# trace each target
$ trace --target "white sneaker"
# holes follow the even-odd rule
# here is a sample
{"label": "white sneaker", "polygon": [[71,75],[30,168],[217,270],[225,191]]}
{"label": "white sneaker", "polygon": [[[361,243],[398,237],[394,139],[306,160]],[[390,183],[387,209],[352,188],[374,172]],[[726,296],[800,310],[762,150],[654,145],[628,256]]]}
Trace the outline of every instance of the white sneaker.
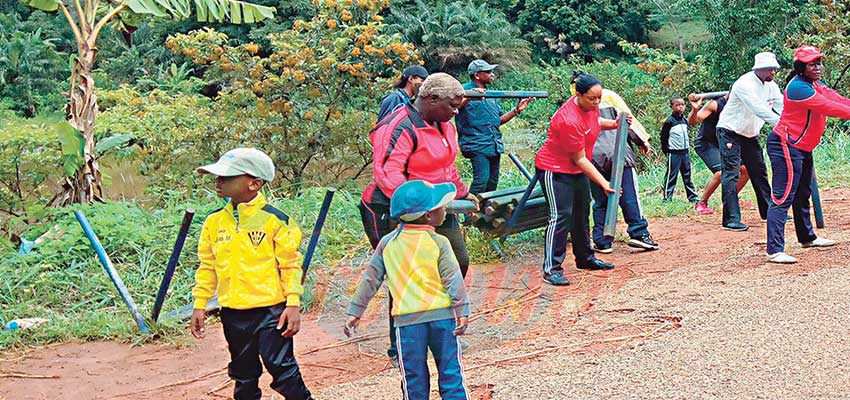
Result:
{"label": "white sneaker", "polygon": [[783,264],[792,264],[797,262],[796,258],[787,254],[783,252],[776,252],[778,253],[768,254],[767,258],[769,262]]}
{"label": "white sneaker", "polygon": [[818,237],[814,241],[800,244],[803,248],[818,247],[829,247],[835,245],[836,241],[829,239]]}

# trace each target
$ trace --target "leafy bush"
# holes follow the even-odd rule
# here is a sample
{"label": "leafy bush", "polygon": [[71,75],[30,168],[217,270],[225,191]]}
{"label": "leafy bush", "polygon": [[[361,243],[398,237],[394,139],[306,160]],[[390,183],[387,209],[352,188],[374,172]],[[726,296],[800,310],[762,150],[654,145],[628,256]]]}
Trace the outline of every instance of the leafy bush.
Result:
{"label": "leafy bush", "polygon": [[48,38],[39,28],[32,32],[20,31],[24,24],[15,18],[0,14],[0,97],[11,101],[10,108],[22,115],[30,117],[43,112],[55,112],[60,110],[65,100],[62,88],[66,86],[63,81],[68,72],[67,63],[62,55],[56,49],[56,39]]}
{"label": "leafy bush", "polygon": [[450,3],[440,2],[433,4],[421,0],[417,0],[414,6],[394,6],[387,21],[389,30],[398,33],[421,50],[427,61],[426,66],[429,70],[450,71],[465,70],[468,63],[474,59],[481,58],[510,67],[525,65],[530,61],[530,50],[529,43],[521,39],[519,29],[510,23],[503,12],[485,3],[478,4],[471,0],[454,1]]}

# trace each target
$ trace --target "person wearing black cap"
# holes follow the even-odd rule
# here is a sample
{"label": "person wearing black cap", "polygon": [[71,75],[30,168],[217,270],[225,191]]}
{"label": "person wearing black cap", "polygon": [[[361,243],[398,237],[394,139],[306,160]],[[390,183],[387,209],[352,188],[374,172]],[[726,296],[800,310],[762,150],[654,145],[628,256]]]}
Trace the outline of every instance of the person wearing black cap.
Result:
{"label": "person wearing black cap", "polygon": [[400,79],[393,84],[397,90],[384,96],[381,102],[377,120],[379,122],[394,111],[400,108],[404,105],[412,103],[412,99],[418,94],[419,88],[424,81],[429,75],[428,71],[423,67],[419,65],[411,65],[404,70]]}
{"label": "person wearing black cap", "polygon": [[[470,101],[468,97],[463,102],[455,119],[458,132],[460,148],[463,156],[471,161],[473,173],[473,180],[470,186],[470,193],[474,194],[496,190],[498,184],[500,160],[500,154],[504,152],[502,137],[499,127],[521,113],[534,98],[521,99],[513,110],[504,114],[497,99],[485,99]],[[490,64],[483,60],[478,59],[471,62],[468,67],[468,71],[471,81],[464,86],[464,90],[472,90],[485,91],[489,85],[494,82],[496,75],[494,71],[498,64]]]}

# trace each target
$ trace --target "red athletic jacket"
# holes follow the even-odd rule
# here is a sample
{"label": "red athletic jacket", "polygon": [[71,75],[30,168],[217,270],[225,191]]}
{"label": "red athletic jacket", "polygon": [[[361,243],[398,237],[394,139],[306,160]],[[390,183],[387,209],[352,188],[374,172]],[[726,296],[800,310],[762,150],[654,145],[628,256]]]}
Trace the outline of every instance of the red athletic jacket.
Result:
{"label": "red athletic jacket", "polygon": [[449,122],[441,123],[441,130],[436,129],[424,122],[420,114],[413,106],[408,104],[392,113],[377,124],[369,136],[373,149],[373,178],[364,191],[361,199],[367,203],[389,204],[388,200],[399,186],[410,180],[422,180],[432,183],[442,183],[451,182],[456,186],[457,192],[456,198],[464,198],[469,194],[468,189],[462,182],[455,165],[455,160],[459,151],[455,127]]}
{"label": "red athletic jacket", "polygon": [[574,96],[567,100],[552,117],[548,131],[547,139],[537,153],[535,160],[535,166],[540,169],[548,171],[569,174],[578,174],[583,173],[568,153],[584,150],[587,158],[592,160],[592,153],[596,140],[600,134],[601,128],[599,123],[600,111],[596,110],[585,112],[577,105]]}
{"label": "red athletic jacket", "polygon": [[790,81],[785,90],[784,108],[778,123],[774,128],[774,132],[790,145],[804,151],[811,152],[819,143],[824,133],[827,116],[844,119],[850,119],[850,99],[845,98],[826,86],[822,81],[810,82],[798,75]]}

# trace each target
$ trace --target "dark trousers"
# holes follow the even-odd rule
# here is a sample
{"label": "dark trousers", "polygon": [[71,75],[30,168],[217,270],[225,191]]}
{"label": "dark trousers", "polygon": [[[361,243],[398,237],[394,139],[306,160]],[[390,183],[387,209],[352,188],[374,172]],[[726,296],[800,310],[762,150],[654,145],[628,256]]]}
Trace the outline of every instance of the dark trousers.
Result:
{"label": "dark trousers", "polygon": [[730,223],[741,223],[741,215],[738,200],[737,184],[740,174],[740,167],[742,163],[747,169],[750,181],[755,192],[760,215],[762,219],[766,219],[771,190],[767,177],[765,164],[762,149],[759,143],[758,137],[747,138],[724,128],[717,128],[717,132],[721,155],[722,165],[721,179],[723,211],[722,222],[724,226]]}
{"label": "dark trousers", "polygon": [[[376,248],[382,237],[389,233],[397,227],[397,222],[390,218],[390,210],[388,205],[369,203],[361,201],[358,206],[361,214],[361,220],[373,250]],[[466,275],[470,261],[468,252],[457,216],[453,214],[448,214],[444,223],[436,228],[436,232],[448,238],[459,264],[463,278]],[[393,357],[397,356],[396,341],[396,332],[393,319],[390,314],[389,318],[390,340],[390,347],[387,352],[388,356]],[[389,300],[388,315],[392,309],[392,297],[388,295]]]}
{"label": "dark trousers", "polygon": [[550,212],[546,233],[543,271],[547,274],[559,272],[563,273],[562,265],[566,254],[567,234],[570,234],[573,252],[576,264],[585,264],[595,258],[590,245],[589,224],[590,194],[588,178],[582,174],[570,174],[558,173],[537,169],[538,178],[541,184]]}
{"label": "dark trousers", "polygon": [[800,150],[785,143],[771,130],[766,143],[767,152],[771,162],[773,175],[772,180],[773,187],[772,196],[767,215],[767,253],[771,254],[784,251],[785,240],[784,235],[787,212],[790,207],[793,211],[794,222],[797,239],[801,244],[813,241],[817,239],[811,222],[810,211],[811,184],[813,175],[813,160],[812,153]]}
{"label": "dark trousers", "polygon": [[402,373],[402,388],[405,400],[427,400],[431,398],[430,381],[430,374],[427,361],[429,348],[433,356],[439,376],[438,381],[440,395],[443,400],[466,400],[470,397],[463,380],[463,369],[459,338],[452,334],[456,326],[454,319],[446,319],[410,325],[397,328],[397,333],[399,353],[399,367]]}
{"label": "dark trousers", "polygon": [[498,185],[500,165],[500,153],[493,156],[488,156],[476,153],[470,153],[464,152],[463,155],[470,160],[473,173],[473,180],[469,188],[471,194],[475,194],[492,191],[496,190]]}
{"label": "dark trousers", "polygon": [[[623,170],[622,183],[622,193],[619,201],[619,205],[623,213],[624,219],[628,226],[627,232],[631,238],[637,238],[649,234],[648,229],[649,224],[642,214],[638,196],[636,176],[632,167],[625,167]],[[607,245],[613,242],[613,237],[607,237],[603,235],[606,210],[608,203],[608,195],[597,185],[591,184],[591,194],[593,198],[593,220],[594,224],[592,232],[593,241],[598,245]],[[602,175],[610,180],[610,173]]]}
{"label": "dark trousers", "polygon": [[285,307],[285,303],[273,306],[242,310],[222,308],[220,314],[224,332],[231,358],[228,368],[228,374],[235,382],[234,400],[261,400],[261,391],[258,386],[263,364],[273,378],[271,388],[284,396],[285,400],[302,400],[311,399],[311,395],[304,382],[293,354],[293,338],[281,337],[282,330],[275,329]]}
{"label": "dark trousers", "polygon": [[690,155],[686,150],[682,152],[671,152],[667,154],[668,163],[667,164],[667,171],[665,181],[665,193],[664,200],[671,200],[673,196],[679,174],[681,173],[688,200],[692,202],[698,201],[699,197],[696,191],[691,178],[691,168]]}

